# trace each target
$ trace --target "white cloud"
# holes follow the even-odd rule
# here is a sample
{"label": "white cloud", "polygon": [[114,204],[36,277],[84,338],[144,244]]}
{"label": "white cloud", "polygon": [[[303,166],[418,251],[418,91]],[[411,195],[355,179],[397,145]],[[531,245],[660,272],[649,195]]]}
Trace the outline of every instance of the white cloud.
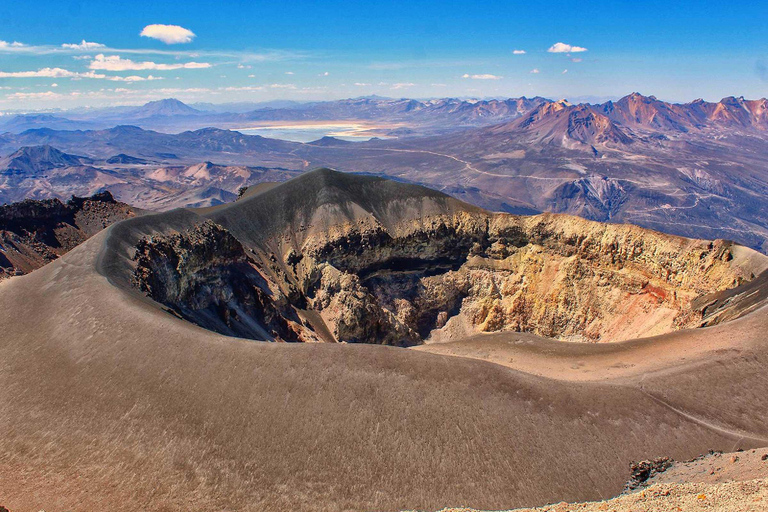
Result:
{"label": "white cloud", "polygon": [[167,44],[171,44],[190,43],[196,36],[192,31],[177,25],[152,24],[147,26],[141,31],[140,36],[147,37],[159,40]]}
{"label": "white cloud", "polygon": [[531,74],[539,74],[540,72],[538,68],[535,68],[530,71]]}
{"label": "white cloud", "polygon": [[106,48],[104,44],[93,42],[89,42],[85,40],[82,40],[81,43],[68,44],[66,43],[61,45],[63,48],[73,50],[93,50],[102,48]]}
{"label": "white cloud", "polygon": [[562,72],[562,74],[566,74],[568,73],[568,69],[564,69]]}
{"label": "white cloud", "polygon": [[[314,55],[310,52],[287,50],[266,50],[260,53],[250,51],[230,50],[198,50],[194,51],[158,48],[113,48],[106,46],[97,49],[102,53],[136,55],[160,55],[178,58],[188,58],[235,59],[235,62],[241,62],[245,65],[254,62],[264,62],[298,60],[305,59]],[[87,50],[64,47],[60,44],[52,45],[30,45],[17,42],[0,41],[0,54],[9,53],[17,53],[35,55],[63,55],[79,54],[89,51],[96,51],[96,49]],[[91,58],[85,55],[71,55],[74,57]]]}
{"label": "white cloud", "polygon": [[39,78],[37,77],[52,78],[77,77],[85,74],[73,72],[62,68],[43,68],[35,71],[4,72],[0,71],[0,78]]}
{"label": "white cloud", "polygon": [[408,82],[409,83],[394,83],[391,88],[392,89],[394,90],[406,88],[415,86],[417,84]]}
{"label": "white cloud", "polygon": [[241,91],[260,91],[264,90],[264,87],[260,86],[244,86],[240,87],[232,87],[220,88],[221,90],[226,91],[230,91],[234,92]]}
{"label": "white cloud", "polygon": [[288,75],[294,75],[294,72],[290,71],[286,71],[285,74]]}
{"label": "white cloud", "polygon": [[471,75],[469,74],[465,74],[461,77],[463,78],[467,78],[475,80],[498,80],[502,78],[503,77],[499,76],[491,74],[475,74]]}
{"label": "white cloud", "polygon": [[320,74],[317,76],[329,76],[329,72],[326,71],[326,72]]}
{"label": "white cloud", "polygon": [[547,51],[551,53],[571,53],[584,52],[588,51],[587,48],[576,46],[560,42],[557,42],[548,49]]}
{"label": "white cloud", "polygon": [[148,77],[136,76],[128,76],[124,77],[120,76],[105,76],[104,78],[111,81],[131,82],[148,81],[153,81],[162,80],[165,78],[151,75],[146,76]]}
{"label": "white cloud", "polygon": [[58,87],[58,84],[56,83],[52,83],[54,84],[51,84],[52,89],[53,88]]}
{"label": "white cloud", "polygon": [[248,78],[256,78],[256,75],[255,74],[252,74],[248,75]]}
{"label": "white cloud", "polygon": [[277,89],[296,89],[296,86],[293,84],[280,84],[274,83],[276,84],[271,84],[269,87]]}
{"label": "white cloud", "polygon": [[353,84],[356,86],[360,86],[360,87],[364,86],[368,86],[372,85],[369,83],[365,83],[357,82]]}
{"label": "white cloud", "polygon": [[579,58],[571,58],[571,61],[575,63],[583,62],[581,61],[584,59]]}
{"label": "white cloud", "polygon": [[91,69],[105,70],[109,71],[146,70],[165,70],[188,69],[199,69],[210,68],[212,64],[206,63],[191,62],[174,64],[161,64],[149,61],[141,62],[135,62],[129,59],[124,59],[117,55],[107,56],[100,54],[95,57],[88,67]]}
{"label": "white cloud", "polygon": [[[83,73],[70,71],[62,68],[43,68],[36,71],[4,72],[0,72],[0,78],[70,78],[74,80],[89,79],[104,79],[112,81],[134,82],[141,81],[150,81],[164,79],[161,77],[157,77],[150,75],[148,77],[134,76],[123,77],[121,76],[111,76],[91,71]],[[57,83],[51,86],[56,87]]]}
{"label": "white cloud", "polygon": [[250,69],[253,67],[250,65],[238,64],[237,67],[239,69]]}
{"label": "white cloud", "polygon": [[431,86],[440,87],[447,87],[447,84],[441,83],[432,83]]}
{"label": "white cloud", "polygon": [[524,50],[520,50],[516,49],[515,51],[514,49],[512,53],[515,55],[521,55],[526,54],[526,51]]}
{"label": "white cloud", "polygon": [[5,99],[18,100],[28,100],[32,99],[43,100],[57,100],[63,97],[61,94],[56,93],[52,91],[45,91],[47,92],[33,93],[27,93],[19,92],[7,95]]}

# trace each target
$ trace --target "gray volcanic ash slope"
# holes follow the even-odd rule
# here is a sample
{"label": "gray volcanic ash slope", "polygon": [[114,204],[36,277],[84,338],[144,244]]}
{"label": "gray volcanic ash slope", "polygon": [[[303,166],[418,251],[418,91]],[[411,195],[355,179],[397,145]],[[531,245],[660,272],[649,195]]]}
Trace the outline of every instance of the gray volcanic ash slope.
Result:
{"label": "gray volcanic ash slope", "polygon": [[[632,295],[674,304],[707,289],[733,286],[764,269],[766,257],[731,244],[685,240],[626,226],[605,226],[569,217],[500,218],[429,190],[322,170],[277,187],[263,187],[233,205],[201,211],[180,210],[121,221],[38,271],[0,283],[0,400],[4,413],[0,418],[0,500],[11,510],[187,510],[197,508],[237,510],[435,510],[448,506],[496,509],[603,498],[622,491],[632,461],[667,456],[684,461],[712,449],[748,448],[768,443],[763,412],[768,409],[766,309],[760,305],[741,318],[701,329],[683,330],[649,339],[610,344],[561,343],[512,332],[498,334],[516,355],[505,360],[510,367],[407,349],[356,344],[260,343],[222,336],[179,319],[131,284],[140,269],[151,272],[165,297],[182,297],[201,325],[207,317],[225,324],[227,312],[215,305],[257,290],[278,312],[265,308],[259,325],[263,330],[285,328],[270,321],[292,320],[278,308],[291,308],[298,318],[291,327],[322,336],[340,336],[348,304],[370,303],[362,286],[373,296],[389,277],[388,292],[452,272],[506,270],[501,263],[559,261],[560,271],[544,270],[543,279],[555,282],[561,273],[602,283],[600,297],[634,286]],[[494,285],[483,296],[504,302],[503,286]],[[414,253],[440,272],[430,276],[414,259]],[[418,333],[420,323],[404,316],[400,322]],[[310,302],[328,300],[328,309],[309,310]],[[677,299],[668,296],[664,282],[681,291]],[[221,270],[247,277],[230,282]],[[312,296],[303,286],[321,283]],[[308,330],[322,319],[329,328]],[[504,238],[487,245],[505,227]]]}

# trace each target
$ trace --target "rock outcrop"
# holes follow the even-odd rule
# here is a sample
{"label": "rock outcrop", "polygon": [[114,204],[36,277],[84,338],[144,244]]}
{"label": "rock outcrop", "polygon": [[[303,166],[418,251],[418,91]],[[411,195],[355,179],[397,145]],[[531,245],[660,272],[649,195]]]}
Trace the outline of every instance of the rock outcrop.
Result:
{"label": "rock outcrop", "polygon": [[135,257],[137,263],[136,282],[140,289],[157,301],[170,306],[182,316],[211,329],[229,334],[258,339],[289,341],[318,341],[304,330],[296,312],[278,289],[272,288],[259,272],[252,259],[247,256],[243,247],[229,232],[209,220],[183,233],[142,239],[137,246]]}
{"label": "rock outcrop", "polygon": [[[745,285],[768,267],[768,258],[725,240],[711,242],[670,236],[629,225],[602,224],[564,215],[549,214],[527,217],[490,213],[426,189],[368,177],[354,177],[323,170],[249,197],[210,216],[229,232],[210,222],[185,233],[139,243],[138,284],[158,301],[171,306],[187,318],[220,331],[264,339],[307,340],[328,339],[318,333],[329,332],[334,341],[408,345],[453,339],[479,332],[524,331],[562,340],[604,342],[654,335],[715,322],[701,298]],[[234,326],[230,319],[236,316],[239,323],[266,326],[268,336]],[[209,321],[217,307],[219,323]]]}
{"label": "rock outcrop", "polygon": [[89,197],[72,197],[66,204],[57,199],[35,200],[26,200],[16,203],[0,206],[0,279],[10,276],[28,273],[59,257],[114,222],[134,216],[136,212],[129,205],[116,201],[110,193],[105,191]]}
{"label": "rock outcrop", "polygon": [[650,460],[646,460],[638,462],[633,462],[630,467],[630,478],[625,487],[625,491],[633,491],[643,486],[648,480],[672,467],[674,461],[667,457],[661,457]]}

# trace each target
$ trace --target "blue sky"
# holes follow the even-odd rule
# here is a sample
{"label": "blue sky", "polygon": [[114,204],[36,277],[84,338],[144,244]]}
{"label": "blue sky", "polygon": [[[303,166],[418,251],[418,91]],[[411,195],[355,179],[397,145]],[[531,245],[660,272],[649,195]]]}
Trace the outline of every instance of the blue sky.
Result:
{"label": "blue sky", "polygon": [[493,96],[542,96],[573,99],[615,97],[636,91],[675,101],[687,101],[700,97],[715,101],[728,94],[753,98],[768,95],[768,1],[735,8],[729,2],[701,1],[630,2],[621,0],[584,2],[469,2],[426,0],[361,2],[249,1],[66,1],[5,1],[0,6],[0,110],[23,110],[138,103],[173,96],[188,102],[263,101],[273,99],[319,100],[375,94],[394,97]]}

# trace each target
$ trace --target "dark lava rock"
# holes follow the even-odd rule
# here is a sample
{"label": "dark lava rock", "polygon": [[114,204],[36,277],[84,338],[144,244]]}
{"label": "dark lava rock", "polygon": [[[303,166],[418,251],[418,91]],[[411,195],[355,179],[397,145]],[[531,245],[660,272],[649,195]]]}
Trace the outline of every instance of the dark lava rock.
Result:
{"label": "dark lava rock", "polygon": [[668,457],[662,457],[651,460],[647,460],[639,462],[634,462],[630,464],[631,472],[631,476],[629,481],[626,486],[627,491],[634,490],[642,486],[651,478],[669,469],[673,465],[673,460]]}

